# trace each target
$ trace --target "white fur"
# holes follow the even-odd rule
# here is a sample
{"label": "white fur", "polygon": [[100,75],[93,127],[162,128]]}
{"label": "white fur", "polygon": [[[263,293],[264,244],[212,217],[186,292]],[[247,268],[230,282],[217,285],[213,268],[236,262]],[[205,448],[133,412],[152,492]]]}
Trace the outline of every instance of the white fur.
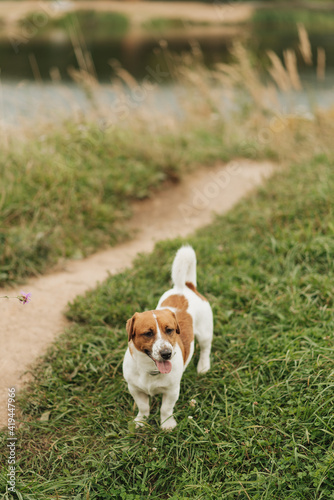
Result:
{"label": "white fur", "polygon": [[173,262],[172,269],[172,279],[174,286],[174,288],[183,290],[186,282],[191,282],[196,288],[196,255],[194,250],[190,245],[185,245],[180,248],[177,252]]}
{"label": "white fur", "polygon": [[[161,409],[161,428],[170,429],[177,425],[173,415],[174,406],[179,396],[181,378],[184,371],[191,359],[194,349],[193,341],[190,347],[190,353],[185,363],[178,343],[174,346],[171,359],[172,367],[170,374],[151,375],[157,370],[154,362],[147,355],[140,352],[133,346],[131,355],[129,347],[126,352],[123,364],[123,376],[128,383],[128,387],[138,407],[138,414],[135,419],[137,427],[143,425],[144,420],[149,416],[149,397],[161,393],[163,394]],[[172,268],[172,278],[174,287],[163,294],[158,303],[157,309],[169,309],[173,311],[173,307],[161,307],[161,303],[169,296],[177,294],[183,294],[188,302],[187,312],[192,316],[194,333],[200,348],[200,356],[197,368],[198,373],[204,373],[210,369],[210,354],[213,331],[213,317],[210,304],[187,287],[184,283],[191,282],[196,286],[196,256],[192,247],[184,246],[179,249],[174,260]],[[155,343],[162,341],[161,334],[158,328],[158,337]]]}
{"label": "white fur", "polygon": [[157,333],[157,339],[154,343],[152,347],[152,355],[154,359],[159,359],[160,357],[160,352],[164,349],[170,349],[172,352],[173,350],[171,343],[163,339],[161,333],[157,320],[156,315],[152,313],[156,323]]}

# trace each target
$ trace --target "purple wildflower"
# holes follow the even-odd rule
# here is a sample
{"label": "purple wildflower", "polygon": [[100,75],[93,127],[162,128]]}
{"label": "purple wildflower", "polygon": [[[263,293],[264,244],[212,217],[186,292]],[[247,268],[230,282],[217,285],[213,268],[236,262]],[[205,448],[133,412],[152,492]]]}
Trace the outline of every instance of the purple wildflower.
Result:
{"label": "purple wildflower", "polygon": [[31,301],[31,294],[29,291],[28,293],[21,291],[19,296],[17,297],[19,300],[23,305]]}

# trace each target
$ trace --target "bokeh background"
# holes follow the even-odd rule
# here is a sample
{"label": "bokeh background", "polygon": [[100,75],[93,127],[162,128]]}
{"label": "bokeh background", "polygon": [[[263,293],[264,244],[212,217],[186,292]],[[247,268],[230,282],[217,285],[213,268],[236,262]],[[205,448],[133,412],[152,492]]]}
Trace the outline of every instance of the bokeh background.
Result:
{"label": "bokeh background", "polygon": [[[92,91],[99,99],[110,120],[119,114],[117,101],[119,86],[115,85],[121,81],[122,92],[132,86],[134,81],[151,83],[149,97],[140,93],[130,96],[126,105],[129,110],[145,106],[154,111],[178,110],[175,94],[181,81],[175,81],[175,64],[185,63],[189,66],[200,59],[204,66],[213,70],[218,63],[230,63],[233,59],[230,48],[238,41],[246,46],[259,71],[264,73],[271,62],[267,51],[273,51],[284,64],[285,51],[293,49],[301,82],[292,88],[294,105],[308,109],[311,101],[326,107],[333,103],[334,29],[334,3],[330,1],[283,2],[274,0],[264,2],[222,1],[193,2],[127,1],[23,1],[0,1],[0,61],[2,90],[0,117],[2,124],[17,124],[25,120],[60,117],[78,110],[87,111],[92,107]],[[307,59],[299,49],[301,42],[300,26],[307,31],[311,49],[311,58]],[[286,102],[291,103],[291,94]],[[96,100],[93,105],[96,110]]]}

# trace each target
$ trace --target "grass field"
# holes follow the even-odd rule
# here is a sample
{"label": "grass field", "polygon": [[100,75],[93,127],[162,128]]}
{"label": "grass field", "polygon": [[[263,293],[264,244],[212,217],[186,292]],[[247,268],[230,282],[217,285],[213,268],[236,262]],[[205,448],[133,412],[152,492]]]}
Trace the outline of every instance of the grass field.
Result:
{"label": "grass field", "polygon": [[[334,498],[333,342],[334,245],[333,202],[334,179],[333,158],[319,153],[312,159],[278,174],[258,193],[187,240],[197,251],[199,290],[208,297],[213,307],[215,324],[211,371],[200,377],[196,374],[197,351],[182,380],[180,398],[176,406],[177,427],[171,434],[159,430],[159,398],[152,399],[152,414],[146,428],[135,431],[132,422],[136,412],[121,373],[121,364],[126,345],[125,321],[136,311],[154,308],[160,295],[170,284],[170,265],[181,240],[160,242],[152,255],[139,256],[133,269],[112,277],[84,297],[78,297],[68,310],[68,317],[75,322],[36,368],[32,387],[21,399],[22,425],[17,434],[17,487],[19,499],[121,499],[126,500],[163,499],[186,500],[246,499],[305,500]],[[2,434],[1,464],[7,461],[6,434]],[[0,490],[6,500],[6,469],[2,469]]]}

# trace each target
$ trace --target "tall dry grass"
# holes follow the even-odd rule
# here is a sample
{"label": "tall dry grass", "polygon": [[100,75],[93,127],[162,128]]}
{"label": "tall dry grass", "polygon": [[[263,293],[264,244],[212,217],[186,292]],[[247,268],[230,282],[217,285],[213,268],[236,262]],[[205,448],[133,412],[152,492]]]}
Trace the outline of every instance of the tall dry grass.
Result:
{"label": "tall dry grass", "polygon": [[[291,48],[284,51],[283,60],[271,51],[266,52],[270,64],[264,69],[241,43],[235,43],[231,50],[233,61],[229,64],[217,64],[214,69],[208,69],[203,62],[203,56],[197,43],[191,43],[191,53],[175,56],[170,53],[166,42],[162,41],[160,47],[167,65],[170,79],[180,91],[178,101],[182,119],[178,118],[171,112],[162,118],[156,115],[144,105],[132,110],[128,117],[118,121],[115,125],[128,130],[131,126],[139,135],[142,129],[149,129],[152,134],[167,131],[178,135],[183,130],[205,126],[209,132],[216,133],[218,122],[224,127],[224,140],[234,145],[237,151],[239,146],[240,153],[250,151],[249,144],[253,145],[253,157],[268,155],[281,161],[294,161],[299,158],[306,158],[320,152],[331,153],[331,136],[333,132],[333,109],[321,110],[310,101],[304,110],[297,109],[293,104],[294,91],[304,91],[304,85],[298,70],[298,62],[300,58],[313,69],[319,80],[325,80],[326,55],[323,48],[317,46],[317,60],[314,61],[311,44],[305,27],[299,23],[297,27],[299,36],[299,45],[297,51]],[[143,84],[138,82],[126,71],[113,63],[117,77],[109,86],[125,101],[129,91],[143,90]],[[93,74],[87,77],[87,63],[80,65],[81,60],[86,61],[90,58],[85,49],[81,45],[81,49],[77,48],[80,69],[76,81],[82,80],[93,95],[98,84]],[[107,124],[115,119],[111,111],[99,107],[98,112],[104,119]],[[151,82],[147,98],[147,103],[157,84]],[[232,104],[228,110],[222,103],[227,101]],[[282,106],[282,94],[285,99]]]}

